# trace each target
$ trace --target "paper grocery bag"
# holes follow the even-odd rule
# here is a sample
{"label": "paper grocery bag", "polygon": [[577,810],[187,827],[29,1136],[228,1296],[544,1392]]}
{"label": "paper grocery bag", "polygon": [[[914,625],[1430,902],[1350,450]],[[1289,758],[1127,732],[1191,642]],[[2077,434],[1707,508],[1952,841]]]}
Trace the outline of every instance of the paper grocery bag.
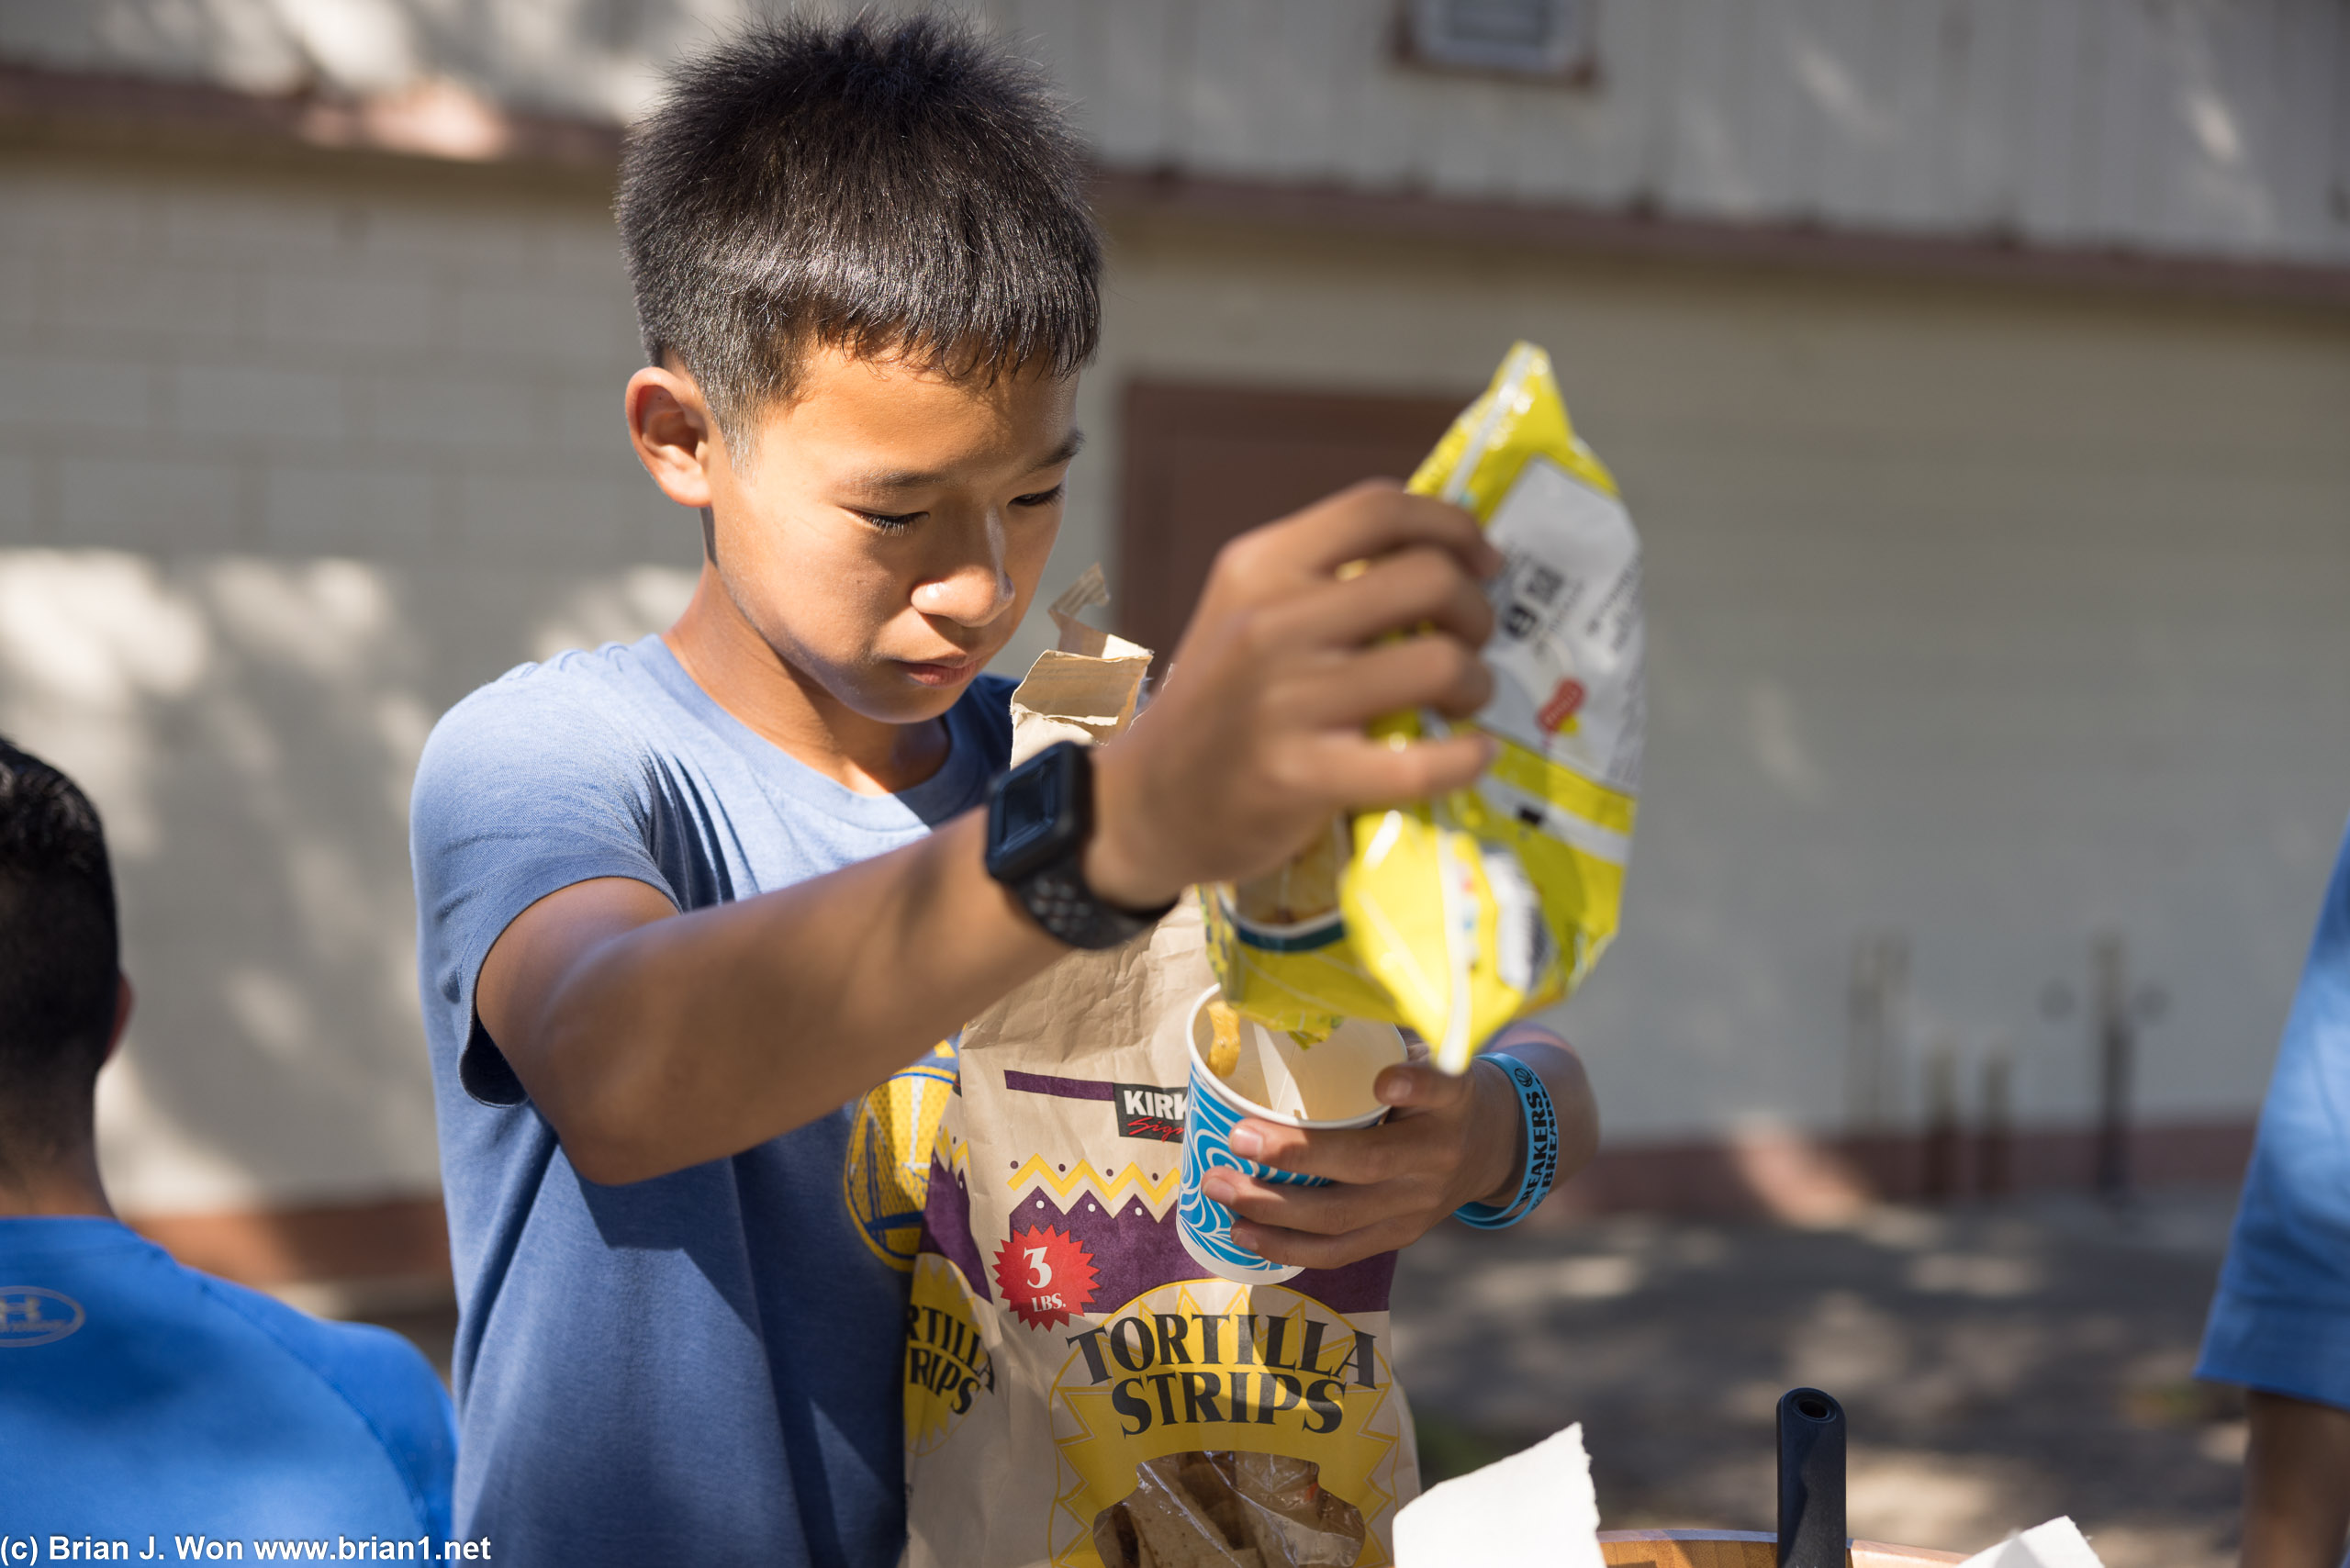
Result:
{"label": "paper grocery bag", "polygon": [[[1147,938],[1114,950],[1073,953],[972,1021],[958,1040],[958,1084],[935,1133],[909,1314],[905,1390],[910,1568],[1190,1568],[1390,1564],[1394,1515],[1419,1490],[1411,1418],[1389,1363],[1388,1302],[1394,1254],[1266,1286],[1207,1277],[1178,1240],[1176,1215],[1192,1005],[1214,982],[1196,906],[1187,899]],[[1066,737],[1088,744],[1112,737],[1132,719],[1151,654],[1075,620],[1102,595],[1097,570],[1053,607],[1064,634],[1013,696],[1017,756]]]}

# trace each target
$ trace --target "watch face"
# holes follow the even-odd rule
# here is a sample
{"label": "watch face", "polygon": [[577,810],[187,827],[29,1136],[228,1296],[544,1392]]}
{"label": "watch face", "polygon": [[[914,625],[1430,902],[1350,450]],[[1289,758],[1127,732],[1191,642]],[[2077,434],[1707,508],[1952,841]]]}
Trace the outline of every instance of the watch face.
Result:
{"label": "watch face", "polygon": [[1055,866],[1080,847],[1088,833],[1090,814],[1085,792],[1090,758],[1075,745],[1064,742],[1047,748],[1013,770],[999,782],[990,801],[987,868],[998,879],[1017,883]]}
{"label": "watch face", "polygon": [[1058,823],[1063,803],[1062,768],[1048,767],[1018,768],[1004,779],[1000,798],[1002,809],[1002,825],[992,849],[994,857],[1008,862],[1017,862],[1048,837]]}

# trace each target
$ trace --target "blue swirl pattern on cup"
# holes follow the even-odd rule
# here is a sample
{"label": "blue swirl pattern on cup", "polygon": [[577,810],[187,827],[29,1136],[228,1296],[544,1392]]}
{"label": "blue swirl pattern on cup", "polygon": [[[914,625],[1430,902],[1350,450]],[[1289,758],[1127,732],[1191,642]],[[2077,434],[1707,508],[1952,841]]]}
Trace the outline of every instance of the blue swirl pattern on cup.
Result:
{"label": "blue swirl pattern on cup", "polygon": [[1225,1277],[1269,1282],[1296,1273],[1296,1267],[1273,1263],[1235,1244],[1230,1234],[1235,1216],[1230,1209],[1205,1197],[1201,1181],[1210,1169],[1232,1169],[1270,1182],[1308,1187],[1328,1186],[1328,1179],[1280,1170],[1238,1156],[1230,1148],[1230,1135],[1245,1115],[1218,1097],[1222,1086],[1193,1055],[1191,1070],[1178,1212],[1180,1231],[1203,1259],[1212,1258],[1230,1271]]}

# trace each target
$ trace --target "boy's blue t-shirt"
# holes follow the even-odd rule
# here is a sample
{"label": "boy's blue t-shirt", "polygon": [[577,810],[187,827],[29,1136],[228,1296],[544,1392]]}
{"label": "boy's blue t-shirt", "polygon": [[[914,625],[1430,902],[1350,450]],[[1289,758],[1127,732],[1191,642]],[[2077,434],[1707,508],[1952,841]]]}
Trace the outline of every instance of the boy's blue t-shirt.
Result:
{"label": "boy's blue t-shirt", "polygon": [[448,1399],[430,1364],[401,1337],[375,1327],[324,1323],[267,1297],[187,1269],[114,1220],[93,1217],[0,1218],[0,1537],[37,1541],[46,1562],[51,1537],[125,1543],[133,1561],[151,1547],[159,1559],[177,1560],[176,1536],[237,1542],[248,1561],[262,1540],[324,1541],[330,1556],[339,1540],[408,1542],[429,1538],[436,1555],[450,1538],[454,1435]]}
{"label": "boy's blue t-shirt", "polygon": [[2350,1410],[2350,838],[2345,839],[2327,891],[2295,1004],[2287,1023],[2196,1374]]}
{"label": "boy's blue t-shirt", "polygon": [[[686,912],[782,888],[901,846],[978,803],[1010,756],[1009,682],[982,676],[948,713],[951,754],[934,777],[896,796],[861,796],[799,763],[719,708],[655,636],[520,667],[469,696],[437,725],[420,762],[411,816],[421,977],[461,1314],[453,1367],[462,1436],[455,1497],[460,1529],[492,1540],[498,1560],[584,1568],[687,1558],[701,1565],[893,1564],[902,1545],[902,1320],[929,1154],[915,1133],[952,1069],[934,1058],[816,1123],[733,1157],[628,1186],[599,1186],[581,1179],[474,1016],[473,988],[485,954],[514,917],[541,897],[588,879],[622,877],[651,884]],[[778,1071],[827,1046],[778,1017],[772,1034]]]}

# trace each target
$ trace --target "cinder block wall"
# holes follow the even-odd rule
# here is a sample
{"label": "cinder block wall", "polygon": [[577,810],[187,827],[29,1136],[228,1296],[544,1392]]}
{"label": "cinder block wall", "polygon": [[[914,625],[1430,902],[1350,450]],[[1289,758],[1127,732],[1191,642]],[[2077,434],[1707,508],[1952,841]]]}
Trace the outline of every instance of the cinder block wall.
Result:
{"label": "cinder block wall", "polygon": [[386,171],[19,157],[0,172],[0,727],[79,775],[106,812],[125,898],[129,969],[142,997],[125,1059],[105,1076],[104,1159],[120,1205],[146,1213],[352,1201],[435,1190],[433,1130],[419,1030],[405,836],[407,781],[430,722],[464,691],[522,659],[659,624],[683,601],[698,551],[692,520],[657,497],[620,440],[619,389],[638,359],[627,293],[598,191]]}

